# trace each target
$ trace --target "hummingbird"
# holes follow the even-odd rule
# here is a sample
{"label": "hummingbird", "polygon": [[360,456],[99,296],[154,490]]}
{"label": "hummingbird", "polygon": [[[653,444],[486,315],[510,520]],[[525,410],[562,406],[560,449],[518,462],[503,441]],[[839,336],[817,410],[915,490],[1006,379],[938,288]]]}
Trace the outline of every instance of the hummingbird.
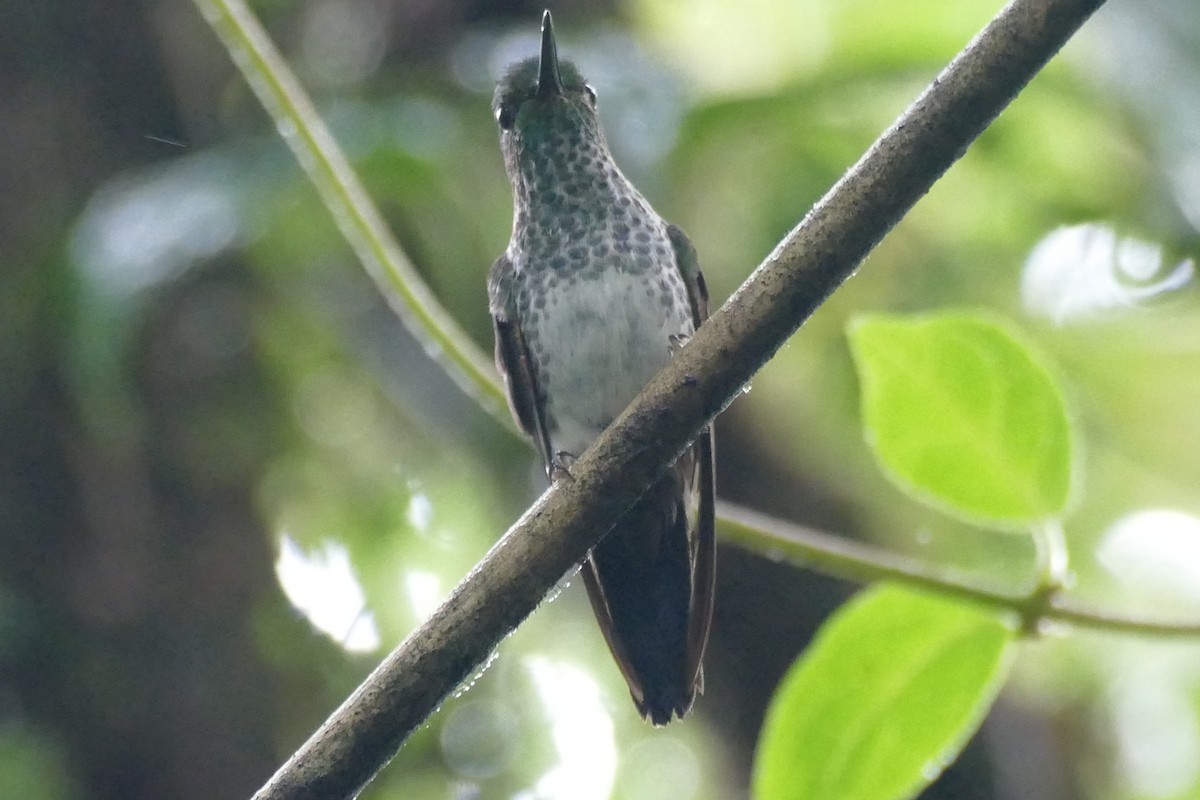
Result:
{"label": "hummingbird", "polygon": [[[496,360],[514,417],[539,450],[549,480],[570,479],[570,465],[626,407],[646,383],[688,340],[708,315],[707,289],[692,244],[680,229],[661,218],[615,164],[598,121],[596,94],[572,62],[559,60],[550,11],[543,12],[540,54],[512,65],[498,83],[492,105],[515,207],[511,240],[488,274],[489,310],[493,321]],[[641,716],[661,726],[687,713],[703,686],[702,662],[711,624],[715,573],[713,448],[711,426],[650,487],[588,554],[580,569],[597,620]]]}

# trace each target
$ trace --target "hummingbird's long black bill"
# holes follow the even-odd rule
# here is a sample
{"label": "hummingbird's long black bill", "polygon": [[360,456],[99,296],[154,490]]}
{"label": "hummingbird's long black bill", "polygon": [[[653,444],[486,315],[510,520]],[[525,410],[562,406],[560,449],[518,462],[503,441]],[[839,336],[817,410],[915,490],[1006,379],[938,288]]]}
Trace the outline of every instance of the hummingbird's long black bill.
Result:
{"label": "hummingbird's long black bill", "polygon": [[544,97],[550,94],[561,94],[563,89],[558,60],[551,14],[549,10],[544,10],[541,30],[542,34],[537,89],[537,94]]}

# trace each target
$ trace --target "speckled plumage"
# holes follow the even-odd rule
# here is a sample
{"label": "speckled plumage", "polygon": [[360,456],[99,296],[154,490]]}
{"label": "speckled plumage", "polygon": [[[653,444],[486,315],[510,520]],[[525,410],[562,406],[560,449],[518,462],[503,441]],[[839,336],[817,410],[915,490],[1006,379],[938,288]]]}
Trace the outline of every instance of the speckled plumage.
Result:
{"label": "speckled plumage", "polygon": [[[670,336],[690,336],[693,330],[690,308],[666,225],[618,168],[609,153],[585,84],[571,63],[561,62],[565,87],[575,93],[556,98],[558,112],[532,116],[528,129],[515,128],[504,148],[514,199],[513,236],[493,280],[503,307],[520,319],[527,344],[537,367],[546,423],[555,452],[581,453],[668,360]],[[536,88],[537,57],[516,64],[497,88],[495,108]]]}
{"label": "speckled plumage", "polygon": [[[517,420],[538,444],[550,474],[583,452],[670,358],[672,348],[688,338],[707,313],[704,286],[689,242],[681,231],[664,221],[619,170],[609,152],[595,110],[595,96],[571,62],[558,61],[548,11],[544,19],[542,55],[514,65],[499,83],[493,103],[514,200],[514,223],[510,243],[489,274],[489,300],[497,337],[497,358]],[[706,432],[701,453],[689,452],[662,478],[595,549],[584,566],[584,578],[600,623],[643,715],[659,725],[687,711],[700,681],[699,667],[711,610],[712,547],[711,542],[711,443]],[[697,513],[694,494],[705,487],[709,495]]]}

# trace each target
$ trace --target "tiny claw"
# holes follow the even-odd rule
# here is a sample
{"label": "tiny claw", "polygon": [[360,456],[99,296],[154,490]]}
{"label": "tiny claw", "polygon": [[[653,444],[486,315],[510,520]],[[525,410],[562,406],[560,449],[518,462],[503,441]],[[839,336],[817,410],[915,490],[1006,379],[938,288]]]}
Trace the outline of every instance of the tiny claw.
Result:
{"label": "tiny claw", "polygon": [[559,451],[555,453],[548,469],[548,474],[551,481],[555,482],[560,479],[565,478],[569,480],[574,480],[570,472],[570,468],[578,458],[575,455],[565,451]]}
{"label": "tiny claw", "polygon": [[690,341],[691,336],[687,334],[671,334],[669,337],[669,351],[672,357],[681,350]]}

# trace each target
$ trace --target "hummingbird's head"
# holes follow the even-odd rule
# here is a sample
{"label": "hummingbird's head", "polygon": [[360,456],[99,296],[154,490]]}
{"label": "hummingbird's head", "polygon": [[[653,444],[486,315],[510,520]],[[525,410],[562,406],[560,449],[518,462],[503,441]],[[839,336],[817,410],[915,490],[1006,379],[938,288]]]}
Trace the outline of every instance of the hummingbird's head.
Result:
{"label": "hummingbird's head", "polygon": [[501,143],[511,175],[528,161],[552,161],[571,150],[604,145],[596,113],[596,95],[572,62],[559,60],[550,12],[544,11],[540,54],[512,65],[498,83],[493,102],[493,112],[500,130]]}

